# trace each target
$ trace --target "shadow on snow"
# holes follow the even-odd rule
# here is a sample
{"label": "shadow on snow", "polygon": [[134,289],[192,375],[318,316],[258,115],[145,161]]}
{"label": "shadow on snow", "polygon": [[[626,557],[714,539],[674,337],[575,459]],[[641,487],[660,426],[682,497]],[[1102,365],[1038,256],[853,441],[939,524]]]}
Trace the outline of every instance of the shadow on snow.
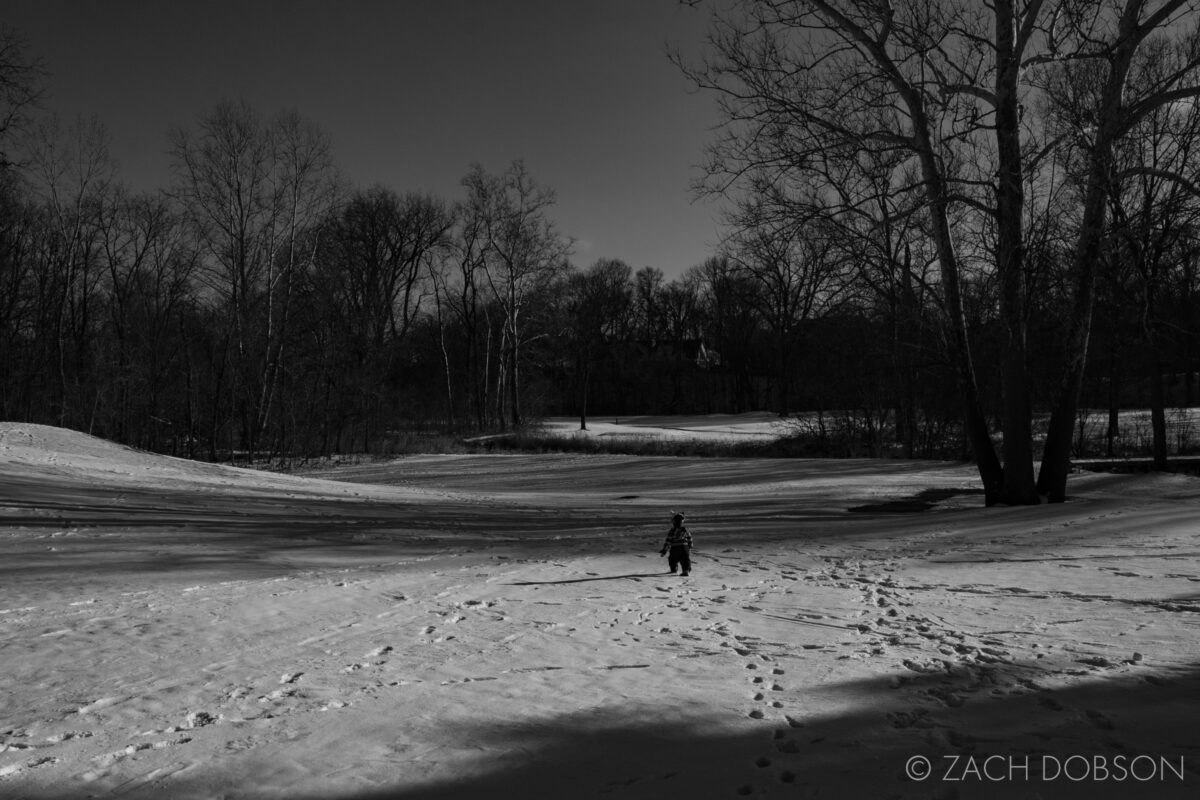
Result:
{"label": "shadow on snow", "polygon": [[[777,710],[744,697],[741,724],[725,709],[610,706],[512,722],[474,721],[467,717],[438,720],[433,733],[439,761],[455,763],[455,778],[424,785],[387,787],[387,778],[417,768],[399,747],[389,767],[380,767],[379,759],[338,773],[337,781],[382,784],[372,789],[293,791],[288,796],[304,800],[491,800],[510,797],[528,800],[597,797],[649,800],[653,798],[826,797],[830,791],[852,798],[1036,798],[1059,800],[1136,797],[1157,799],[1194,798],[1200,788],[1200,742],[1195,729],[1196,698],[1200,696],[1200,672],[1194,667],[1166,670],[1136,667],[1117,673],[1092,670],[1084,681],[1067,689],[1033,688],[1030,677],[1047,672],[1040,662],[986,667],[978,665],[935,674],[903,673],[779,694],[785,706]],[[215,766],[189,771],[189,776],[129,790],[128,797],[258,796],[253,785],[225,785]],[[29,773],[5,781],[11,796],[39,800],[91,796],[82,787],[77,794],[42,790]],[[398,719],[393,728],[359,733],[365,750],[404,740],[410,724]],[[804,707],[810,694],[847,709],[841,713],[815,714]],[[905,771],[913,758],[924,759],[929,769],[923,782],[911,779]],[[272,756],[263,754],[261,773],[277,772]],[[278,796],[278,787],[263,786],[263,796]]]}
{"label": "shadow on snow", "polygon": [[505,583],[504,585],[519,586],[572,584],[599,581],[648,578],[660,578],[672,573],[665,571],[649,573],[635,573],[616,575],[597,575],[580,578],[544,581],[522,581]]}

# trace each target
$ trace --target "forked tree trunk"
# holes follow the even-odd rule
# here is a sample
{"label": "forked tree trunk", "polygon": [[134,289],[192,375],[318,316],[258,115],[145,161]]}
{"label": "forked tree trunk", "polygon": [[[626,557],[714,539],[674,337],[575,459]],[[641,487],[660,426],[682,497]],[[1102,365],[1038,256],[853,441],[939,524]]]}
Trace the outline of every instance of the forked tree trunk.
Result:
{"label": "forked tree trunk", "polygon": [[1095,294],[1095,284],[1101,256],[1101,244],[1106,220],[1107,200],[1112,178],[1113,148],[1125,121],[1122,111],[1123,94],[1127,75],[1138,43],[1131,33],[1137,21],[1135,10],[1137,4],[1131,4],[1123,17],[1120,43],[1114,50],[1096,118],[1101,121],[1090,154],[1083,215],[1074,253],[1071,274],[1074,278],[1075,293],[1068,321],[1061,382],[1054,401],[1037,485],[1038,491],[1052,502],[1065,502],[1073,432],[1083,382]]}

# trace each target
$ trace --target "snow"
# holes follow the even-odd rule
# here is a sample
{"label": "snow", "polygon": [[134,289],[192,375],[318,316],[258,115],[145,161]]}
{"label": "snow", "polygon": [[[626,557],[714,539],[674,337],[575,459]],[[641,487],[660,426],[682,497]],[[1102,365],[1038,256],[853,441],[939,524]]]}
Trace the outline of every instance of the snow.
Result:
{"label": "snow", "polygon": [[[1194,797],[1200,782],[1200,736],[1195,723],[1200,599],[1200,480],[1180,475],[1075,474],[1065,505],[983,509],[971,465],[890,460],[821,461],[558,455],[419,456],[284,476],[141,453],[61,428],[0,422],[0,798],[302,798]],[[670,576],[657,552],[674,510],[684,511],[697,544],[691,577]],[[637,420],[638,435],[676,435],[687,428],[734,436],[766,422],[750,420]],[[894,513],[895,503],[935,488],[939,501],[920,513]],[[925,781],[905,777],[928,758]]]}
{"label": "snow", "polygon": [[787,432],[787,424],[774,414],[759,412],[735,415],[720,414],[697,416],[637,416],[612,419],[592,417],[587,420],[587,430],[581,430],[579,418],[556,417],[548,419],[542,426],[549,434],[566,437],[582,436],[603,439],[653,439],[713,441],[771,441]]}

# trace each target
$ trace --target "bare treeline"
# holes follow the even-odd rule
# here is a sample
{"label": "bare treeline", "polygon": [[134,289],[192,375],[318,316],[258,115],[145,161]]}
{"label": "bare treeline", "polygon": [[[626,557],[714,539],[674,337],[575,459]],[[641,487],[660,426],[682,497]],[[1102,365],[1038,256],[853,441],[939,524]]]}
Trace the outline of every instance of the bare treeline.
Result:
{"label": "bare treeline", "polygon": [[[855,273],[828,237],[784,232],[742,243],[669,281],[660,270],[604,258],[583,269],[570,264],[572,242],[554,226],[554,192],[538,184],[520,160],[496,175],[477,165],[466,171],[458,198],[345,186],[336,173],[331,143],[318,126],[292,112],[269,116],[242,104],[225,103],[170,136],[174,180],[159,192],[134,194],[123,187],[100,121],[39,117],[26,133],[18,166],[5,173],[0,253],[4,303],[0,308],[0,416],[81,429],[142,448],[204,458],[378,452],[409,432],[505,430],[545,414],[595,415],[849,408],[870,427],[892,410],[894,332],[856,285]],[[943,431],[954,411],[940,388],[911,399]],[[935,343],[927,333],[905,327],[902,340],[936,371]],[[943,444],[910,428],[905,434],[918,453]]]}
{"label": "bare treeline", "polygon": [[158,193],[132,194],[122,186],[100,120],[63,121],[34,111],[41,74],[10,31],[3,34],[0,151],[0,417],[70,426],[148,449],[214,459],[240,454],[301,456],[384,450],[410,432],[507,430],[542,415],[617,416],[654,413],[808,412],[829,452],[975,457],[991,503],[1061,499],[1081,406],[1110,410],[1109,451],[1119,439],[1116,411],[1132,405],[1154,409],[1155,456],[1167,457],[1166,407],[1198,400],[1200,260],[1200,116],[1194,11],[1188,2],[860,2],[718,2],[707,61],[679,66],[721,102],[727,124],[714,141],[701,190],[728,198],[726,234],[711,258],[670,280],[657,268],[605,258],[581,268],[553,218],[555,195],[516,160],[499,174],[470,165],[454,198],[345,184],[337,174],[332,143],[319,126],[292,111],[272,116],[243,104],[223,103],[169,138],[174,176]]}
{"label": "bare treeline", "polygon": [[215,458],[231,454],[313,454],[372,449],[398,430],[429,426],[487,428],[521,424],[523,346],[546,331],[534,329],[533,307],[568,268],[569,242],[557,232],[547,213],[554,193],[537,185],[519,160],[501,175],[474,166],[463,180],[465,198],[456,202],[377,186],[361,190],[345,186],[337,177],[330,140],[320,128],[292,111],[269,117],[243,104],[223,103],[188,129],[174,131],[169,142],[175,179],[157,194],[131,194],[121,185],[101,122],[45,116],[29,127],[18,165],[5,173],[2,257],[3,417],[75,427],[145,448]]}

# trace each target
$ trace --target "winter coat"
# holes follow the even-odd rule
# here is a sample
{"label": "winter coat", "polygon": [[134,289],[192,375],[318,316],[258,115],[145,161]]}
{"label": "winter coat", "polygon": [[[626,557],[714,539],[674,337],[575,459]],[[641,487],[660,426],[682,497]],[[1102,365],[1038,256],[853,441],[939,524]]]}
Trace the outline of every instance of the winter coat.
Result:
{"label": "winter coat", "polygon": [[682,547],[689,549],[693,546],[692,538],[686,527],[682,526],[674,527],[668,532],[661,551],[666,552],[669,548]]}

